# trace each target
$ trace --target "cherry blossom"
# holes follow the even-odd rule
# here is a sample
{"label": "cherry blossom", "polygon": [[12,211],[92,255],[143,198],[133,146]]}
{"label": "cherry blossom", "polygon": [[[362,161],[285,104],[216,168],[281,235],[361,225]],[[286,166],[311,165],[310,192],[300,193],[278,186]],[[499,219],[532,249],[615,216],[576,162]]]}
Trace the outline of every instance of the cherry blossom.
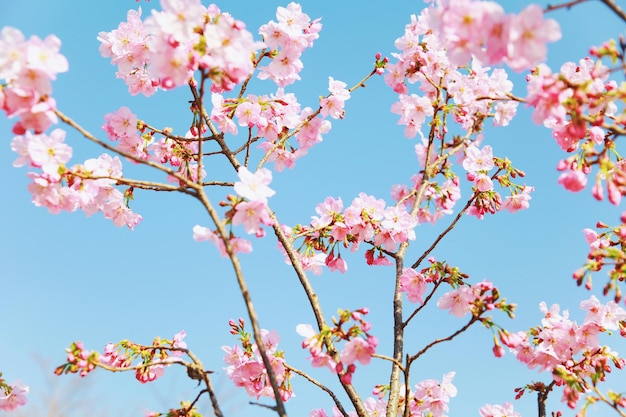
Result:
{"label": "cherry blossom", "polygon": [[246,166],[241,166],[238,171],[239,181],[234,184],[234,189],[237,194],[251,201],[255,201],[266,202],[268,198],[274,195],[275,191],[269,188],[268,186],[272,179],[271,171],[265,168],[261,168],[254,173],[250,172]]}
{"label": "cherry blossom", "polygon": [[27,402],[26,394],[27,395],[29,391],[29,387],[22,384],[21,381],[17,381],[3,389],[0,386],[0,410],[9,412],[14,410],[21,406],[25,405]]}

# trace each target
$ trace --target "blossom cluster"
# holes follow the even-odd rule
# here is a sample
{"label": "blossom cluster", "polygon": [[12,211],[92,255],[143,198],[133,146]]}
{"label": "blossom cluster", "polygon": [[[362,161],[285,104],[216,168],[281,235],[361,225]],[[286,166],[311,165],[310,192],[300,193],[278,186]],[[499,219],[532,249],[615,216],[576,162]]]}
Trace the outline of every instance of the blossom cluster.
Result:
{"label": "blossom cluster", "polygon": [[[55,374],[79,373],[83,377],[98,367],[113,368],[115,370],[134,369],[136,378],[139,382],[144,383],[153,381],[164,374],[164,367],[172,363],[180,361],[186,347],[184,340],[186,334],[184,330],[176,334],[172,340],[164,339],[158,337],[154,339],[152,345],[146,346],[124,340],[116,344],[108,343],[102,353],[86,350],[81,342],[74,342],[67,350],[67,362],[55,369]],[[141,359],[141,365],[132,364],[136,359]]]}
{"label": "blossom cluster", "polygon": [[41,172],[29,172],[28,176],[32,181],[28,186],[34,205],[45,207],[54,215],[64,211],[73,212],[80,208],[88,217],[97,212],[102,212],[105,218],[112,220],[117,227],[125,225],[131,229],[142,220],[141,216],[131,211],[127,204],[132,195],[132,187],[124,193],[113,187],[122,176],[121,161],[117,158],[105,153],[97,158],[88,159],[84,163],[70,167],[66,166],[72,155],[72,148],[64,143],[66,132],[61,129],[55,129],[49,134],[32,134],[29,130],[23,135],[14,137],[11,143],[11,149],[17,153],[19,157],[13,162],[14,167],[28,166],[41,169]]}
{"label": "blossom cluster", "polygon": [[[231,334],[239,336],[240,345],[226,346],[221,347],[225,351],[224,362],[228,365],[225,369],[226,374],[237,387],[243,387],[249,395],[258,399],[262,396],[274,398],[274,394],[266,368],[264,364],[257,345],[251,341],[249,333],[245,332],[243,318],[236,321],[231,319],[229,323]],[[265,350],[269,358],[272,370],[276,378],[282,400],[287,401],[294,395],[290,383],[291,372],[286,365],[283,352],[278,350],[279,336],[275,331],[268,331],[262,328],[261,336]]]}
{"label": "blossom cluster", "polygon": [[98,37],[101,56],[111,58],[111,63],[118,66],[117,77],[125,80],[131,94],[153,95],[158,88],[171,89],[188,83],[196,70],[200,70],[212,80],[211,90],[217,92],[232,90],[236,84],[247,78],[255,68],[251,58],[264,44],[254,41],[251,33],[246,30],[244,23],[221,11],[214,4],[204,8],[200,0],[179,1],[161,0],[162,11],[153,11],[151,16],[141,21],[141,10],[129,10],[126,21],[110,32],[101,32]]}
{"label": "blossom cluster", "polygon": [[468,275],[460,271],[458,267],[452,267],[444,262],[437,261],[433,256],[428,259],[430,265],[422,269],[418,272],[412,268],[403,268],[400,278],[399,292],[406,294],[409,302],[422,304],[424,295],[430,285],[433,289],[442,283],[446,283],[456,288],[464,284],[463,280],[468,278]]}
{"label": "blossom cluster", "polygon": [[[366,308],[362,308],[354,311],[344,310],[339,310],[339,319],[333,318],[334,328],[324,328],[318,334],[310,324],[301,324],[297,326],[296,331],[305,338],[301,346],[308,349],[311,355],[310,359],[313,367],[326,367],[334,373],[338,374],[342,383],[347,385],[351,384],[353,375],[356,370],[356,362],[365,365],[369,364],[378,344],[378,339],[369,333],[372,325],[362,318],[370,311]],[[345,342],[341,351],[338,355],[329,354],[329,344],[331,340],[335,343]],[[354,322],[346,329],[342,328],[350,323]]]}
{"label": "blossom cluster", "polygon": [[303,237],[304,241],[300,248],[300,259],[305,268],[316,274],[320,274],[324,265],[331,269],[344,273],[347,269],[347,265],[340,253],[341,246],[355,252],[363,241],[373,245],[365,254],[367,263],[371,265],[390,265],[391,261],[384,255],[384,251],[395,251],[401,243],[415,239],[414,229],[418,223],[410,214],[404,205],[387,206],[384,200],[361,193],[352,202],[350,206],[344,209],[341,198],[327,197],[324,202],[316,205],[317,216],[313,216],[309,226],[298,225],[293,228],[284,227],[293,240]]}
{"label": "blossom cluster", "polygon": [[[426,415],[434,417],[447,417],[446,413],[449,411],[449,401],[457,395],[457,388],[452,382],[456,372],[449,372],[443,376],[442,380],[429,379],[421,381],[414,386],[414,388],[409,390],[408,405],[408,417],[420,417]],[[382,386],[377,386],[372,393],[375,397],[370,397],[365,400],[363,404],[368,416],[379,416],[386,415],[387,406],[387,402],[384,398],[385,394],[388,391],[388,387]],[[309,415],[309,417],[329,417],[324,409],[315,409]],[[335,406],[331,417],[341,417],[343,414]],[[403,386],[400,391],[401,395],[401,401],[406,404],[405,391]],[[356,412],[348,412],[348,416],[353,417],[357,416]],[[484,417],[505,417],[498,415],[484,415]],[[519,417],[512,414],[511,417]]]}
{"label": "blossom cluster", "polygon": [[[495,126],[507,126],[516,113],[517,102],[510,97],[513,85],[504,69],[498,68],[489,73],[490,68],[482,65],[483,60],[477,57],[464,57],[463,62],[455,63],[451,51],[441,39],[441,33],[432,30],[434,9],[425,9],[419,17],[412,16],[412,22],[406,26],[404,35],[396,40],[395,45],[401,52],[393,54],[397,61],[388,64],[385,81],[399,96],[399,101],[393,104],[391,111],[401,116],[397,124],[405,126],[405,136],[411,138],[419,134],[423,139],[422,126],[430,117],[440,118],[442,112],[446,114],[451,111],[458,124],[466,131],[479,132],[483,121],[489,117],[493,117]],[[419,85],[420,94],[409,94],[407,83]],[[476,10],[485,2],[456,1],[452,3],[465,3]],[[441,124],[437,128],[439,134],[446,133]],[[468,9],[460,9],[460,14],[465,13]],[[470,60],[471,64],[465,69]]]}
{"label": "blossom cluster", "polygon": [[[344,82],[329,77],[329,95],[320,98],[320,106],[316,111],[309,107],[301,108],[294,93],[285,93],[282,87],[274,94],[257,96],[253,94],[236,98],[225,98],[222,94],[212,93],[212,101],[211,120],[225,133],[238,134],[238,126],[248,128],[250,137],[256,139],[266,139],[257,146],[265,153],[264,159],[274,164],[274,169],[279,172],[286,168],[293,168],[297,159],[307,154],[308,150],[323,140],[322,136],[330,131],[332,125],[327,116],[336,119],[344,117],[344,105],[351,95]],[[295,142],[289,142],[290,137],[295,137]]]}
{"label": "blossom cluster", "polygon": [[277,22],[271,21],[258,29],[263,38],[265,45],[270,51],[265,54],[273,60],[269,65],[260,68],[259,79],[272,79],[278,86],[283,87],[293,83],[300,78],[299,73],[304,66],[300,58],[306,48],[312,47],[314,42],[319,36],[322,26],[319,19],[311,21],[309,16],[302,12],[301,5],[292,2],[286,7],[278,7],[276,14]]}
{"label": "blossom cluster", "polygon": [[[237,134],[239,126],[247,127],[249,131],[249,136],[258,139],[266,139],[257,146],[264,152],[266,160],[274,165],[274,170],[279,172],[286,168],[293,168],[297,159],[305,155],[311,147],[322,141],[322,135],[329,132],[331,128],[331,122],[322,117],[318,117],[319,111],[315,111],[309,107],[301,108],[294,93],[286,93],[280,87],[275,94],[258,96],[250,94],[242,98],[226,98],[219,94],[213,93],[212,100],[211,120],[225,133]],[[291,143],[287,140],[294,135],[296,142]],[[293,133],[287,135],[288,130]]]}
{"label": "blossom cluster", "polygon": [[85,349],[83,343],[79,341],[80,342],[72,342],[69,348],[66,349],[67,354],[66,363],[58,367],[54,371],[56,375],[71,373],[79,373],[80,377],[84,377],[89,373],[95,370],[97,361],[100,356],[98,352]]}
{"label": "blossom cluster", "polygon": [[598,200],[603,200],[606,186],[609,201],[616,206],[620,203],[622,195],[626,195],[626,166],[622,158],[615,152],[614,143],[617,136],[623,135],[626,124],[626,118],[623,107],[626,100],[625,88],[609,78],[611,70],[600,62],[587,57],[577,63],[571,62],[563,64],[558,73],[554,73],[545,65],[538,66],[528,78],[528,103],[534,107],[533,120],[551,129],[557,143],[564,151],[574,154],[559,162],[557,168],[561,173],[558,182],[571,192],[578,192],[585,188],[593,165],[598,165],[598,170],[592,190],[593,196]]}
{"label": "blossom cluster", "polygon": [[56,102],[52,95],[51,81],[56,79],[57,74],[67,71],[69,66],[67,60],[59,51],[61,44],[60,40],[54,35],[50,35],[43,40],[36,36],[32,36],[27,40],[19,30],[11,27],[4,27],[0,32],[0,80],[5,80],[5,84],[0,86],[0,106],[9,118],[16,117],[20,119],[13,125],[13,132],[19,135],[23,134],[28,130],[32,130],[37,133],[41,133],[58,120],[55,113]]}
{"label": "blossom cluster", "polygon": [[[455,289],[445,294],[438,300],[437,305],[440,309],[449,310],[450,314],[460,318],[470,313],[475,318],[481,317],[485,312],[495,310],[500,310],[506,313],[510,318],[514,318],[514,312],[516,305],[507,303],[506,299],[500,299],[500,295],[498,289],[489,281],[484,281],[474,284],[462,285]],[[489,318],[481,319],[486,326],[490,327],[492,323]]]}
{"label": "blossom cluster", "polygon": [[[582,394],[588,391],[590,383],[594,385],[605,379],[607,373],[611,372],[611,364],[615,367],[621,369],[626,365],[625,361],[607,347],[600,344],[599,337],[602,332],[619,331],[622,336],[626,336],[626,311],[613,301],[603,304],[594,295],[581,303],[580,308],[587,313],[581,325],[570,319],[567,311],[561,312],[559,306],[555,304],[548,308],[544,302],[540,303],[540,309],[544,315],[540,325],[525,332],[510,333],[503,331],[499,332],[500,340],[516,357],[521,362],[527,365],[530,369],[537,368],[541,371],[546,370],[551,371],[556,386],[563,386],[564,393],[562,399],[570,408],[575,408]],[[520,391],[518,396],[524,392]]]}
{"label": "blossom cluster", "polygon": [[601,222],[596,223],[597,233],[594,229],[587,228],[583,230],[585,239],[589,246],[589,251],[585,265],[574,272],[573,277],[579,286],[584,284],[587,289],[591,291],[592,285],[592,274],[600,271],[606,267],[611,267],[607,272],[609,278],[608,282],[604,285],[602,293],[606,296],[612,294],[616,303],[619,303],[623,298],[622,291],[619,284],[626,279],[626,212],[621,215],[622,224],[612,227]]}
{"label": "blossom cluster", "polygon": [[445,46],[451,63],[461,66],[467,63],[473,56],[489,64],[504,62],[512,69],[519,71],[530,68],[537,64],[546,60],[547,52],[546,44],[559,40],[561,36],[560,26],[554,19],[544,19],[543,12],[540,6],[533,4],[529,5],[518,14],[506,15],[501,5],[493,1],[455,0],[438,2],[438,6],[425,11],[427,21]]}
{"label": "blossom cluster", "polygon": [[0,410],[8,412],[16,409],[26,404],[27,400],[26,396],[29,391],[29,387],[24,385],[19,381],[13,382],[12,384],[8,384],[2,377],[2,373],[0,371]]}
{"label": "blossom cluster", "polygon": [[[117,149],[141,161],[150,161],[162,164],[168,164],[182,180],[168,174],[168,181],[182,185],[184,179],[195,183],[206,176],[205,169],[199,170],[198,157],[199,141],[203,140],[198,136],[205,133],[206,129],[200,131],[197,127],[197,112],[194,112],[194,119],[190,128],[183,137],[173,136],[169,128],[158,130],[149,127],[142,121],[127,107],[123,106],[117,110],[104,116],[105,122],[102,128],[110,140],[117,142]],[[162,137],[158,140],[154,137],[158,134]]]}

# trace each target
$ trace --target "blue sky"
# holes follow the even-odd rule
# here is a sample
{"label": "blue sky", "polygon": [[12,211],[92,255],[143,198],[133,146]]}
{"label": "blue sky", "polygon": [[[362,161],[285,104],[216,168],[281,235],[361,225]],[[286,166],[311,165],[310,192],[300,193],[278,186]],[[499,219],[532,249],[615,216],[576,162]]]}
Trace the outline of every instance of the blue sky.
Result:
{"label": "blue sky", "polygon": [[[68,376],[49,384],[51,370],[64,361],[64,348],[78,339],[98,351],[108,342],[125,338],[148,344],[154,336],[170,337],[185,328],[189,345],[215,373],[215,381],[227,416],[257,415],[265,412],[246,405],[247,397],[236,390],[221,371],[222,346],[235,344],[228,332],[228,319],[245,315],[231,270],[212,246],[191,240],[194,224],[209,225],[209,219],[198,204],[187,196],[136,192],[133,207],[145,219],[133,232],[115,226],[98,215],[88,219],[81,213],[64,213],[54,216],[30,203],[25,170],[11,167],[15,156],[10,150],[12,120],[0,119],[5,144],[0,154],[0,170],[7,192],[0,210],[0,307],[4,317],[0,326],[0,370],[9,381],[20,378],[31,387],[30,403],[22,415],[44,415],[45,394],[73,382],[77,376]],[[535,187],[530,210],[513,215],[504,212],[484,220],[465,218],[434,254],[467,272],[473,281],[493,280],[504,296],[519,304],[516,321],[498,320],[511,330],[525,329],[539,322],[538,302],[559,303],[581,320],[577,304],[590,294],[575,286],[570,273],[582,264],[588,250],[581,231],[601,220],[611,224],[618,221],[620,209],[593,200],[588,190],[576,196],[557,186],[556,162],[564,156],[545,128],[531,124],[529,111],[523,109],[508,129],[489,129],[485,140],[498,156],[506,156],[527,173],[526,183]],[[347,101],[345,121],[333,121],[333,130],[292,170],[274,174],[272,206],[284,224],[308,223],[316,205],[327,196],[341,196],[347,205],[360,191],[388,200],[391,184],[405,183],[418,168],[412,140],[406,139],[389,109],[397,96],[377,77]],[[150,98],[130,97],[123,82],[114,78],[114,67],[98,54],[97,32],[115,29],[129,8],[143,7],[145,17],[159,3],[124,0],[93,2],[25,0],[3,4],[0,26],[17,26],[27,36],[57,34],[71,69],[52,86],[60,110],[103,139],[103,115],[125,105],[152,125],[171,126],[182,132],[191,121],[187,109],[188,93],[184,88]],[[328,75],[352,85],[370,70],[376,51],[388,56],[412,13],[420,13],[422,1],[388,1],[302,2],[303,10],[312,18],[322,17],[323,29],[314,48],[304,53],[302,81],[288,88],[306,105],[316,105],[318,97],[327,93]],[[451,415],[477,415],[481,404],[513,401],[513,388],[535,380],[549,381],[549,376],[527,370],[509,354],[499,360],[492,357],[490,333],[477,327],[453,343],[426,355],[413,376],[415,382],[455,370],[459,395],[451,401]],[[254,241],[254,253],[241,257],[262,327],[279,331],[289,364],[309,370],[295,325],[314,322],[303,292],[270,238]],[[380,339],[380,353],[390,353],[391,331],[392,269],[366,267],[362,253],[347,256],[349,271],[344,275],[328,272],[312,279],[328,318],[339,308],[370,307],[373,331]],[[89,376],[88,409],[94,415],[140,416],[146,410],[162,411],[195,394],[196,388],[179,369],[169,369],[166,378],[141,387],[131,375],[98,372]],[[584,57],[589,47],[624,32],[624,24],[595,2],[550,15],[561,22],[564,39],[550,48],[549,64],[556,69],[563,62]],[[435,337],[442,337],[462,323],[442,311],[427,312],[407,333],[406,344],[414,353]],[[242,1],[217,4],[244,22],[254,34],[260,25],[275,18],[275,7],[287,3]],[[300,379],[293,380],[296,397],[287,404],[290,415],[307,415],[312,408],[331,407],[330,399]],[[354,381],[363,396],[388,377],[387,364],[375,361],[370,367],[359,367]],[[416,259],[447,222],[435,227],[420,225],[408,259]],[[101,154],[101,150],[71,131],[66,140],[74,147],[73,163]],[[528,397],[514,404],[524,416],[535,415],[535,398]],[[334,377],[324,370],[313,370],[311,374],[335,388]],[[274,86],[257,80],[250,84],[249,91],[271,92]],[[518,94],[524,94],[523,74],[512,74]],[[126,174],[141,177],[146,171],[125,164]],[[519,11],[522,2],[506,2],[510,11]],[[569,414],[555,394],[551,404]],[[233,172],[219,172],[222,178],[234,179]],[[79,405],[69,415],[85,415]],[[598,407],[594,416],[608,411]]]}

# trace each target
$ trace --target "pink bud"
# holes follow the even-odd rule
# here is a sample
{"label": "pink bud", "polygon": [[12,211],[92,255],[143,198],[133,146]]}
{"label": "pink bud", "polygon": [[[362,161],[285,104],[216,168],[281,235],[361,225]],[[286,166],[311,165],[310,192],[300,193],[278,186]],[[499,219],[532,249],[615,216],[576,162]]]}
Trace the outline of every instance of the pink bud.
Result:
{"label": "pink bud", "polygon": [[557,170],[560,171],[564,171],[568,169],[569,167],[569,162],[566,160],[562,160],[558,162],[557,166]]}
{"label": "pink bud", "polygon": [[607,180],[608,199],[611,203],[618,206],[621,200],[621,193],[617,186],[612,179]]}
{"label": "pink bud", "polygon": [[600,182],[596,182],[596,183],[592,188],[592,194],[595,199],[599,201],[603,201],[604,192],[603,188]]}
{"label": "pink bud", "polygon": [[340,377],[341,382],[346,385],[351,385],[352,378],[352,374],[348,373],[346,373]]}
{"label": "pink bud", "polygon": [[496,344],[495,346],[494,344],[493,351],[494,355],[499,358],[500,357],[504,356],[505,352],[503,347],[501,346],[503,345]]}

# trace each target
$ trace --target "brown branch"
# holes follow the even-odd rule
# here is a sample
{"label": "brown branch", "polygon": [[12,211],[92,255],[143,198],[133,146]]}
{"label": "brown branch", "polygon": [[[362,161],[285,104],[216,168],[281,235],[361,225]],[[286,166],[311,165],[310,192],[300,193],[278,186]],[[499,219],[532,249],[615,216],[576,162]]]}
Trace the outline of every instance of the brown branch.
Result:
{"label": "brown branch", "polygon": [[479,322],[479,317],[473,315],[469,322],[460,329],[445,338],[437,339],[428,344],[424,348],[414,355],[409,357],[409,363],[413,362],[426,352],[431,348],[439,344],[453,339],[460,334],[468,329],[472,325],[477,322]]}
{"label": "brown branch", "polygon": [[578,4],[584,3],[585,2],[589,0],[574,0],[560,4],[554,5],[549,5],[544,9],[544,13],[546,13],[560,9],[564,8],[569,9]]}
{"label": "brown branch", "polygon": [[134,161],[141,164],[149,166],[166,173],[172,176],[189,187],[195,188],[195,184],[187,179],[182,177],[175,171],[160,164],[155,163],[149,160],[145,160],[129,153],[120,150],[98,139],[63,113],[57,109],[53,110],[61,120],[79,132],[86,138],[106,149],[116,154]]}
{"label": "brown branch", "polygon": [[[274,222],[273,229],[276,236],[283,247],[305,292],[316,319],[317,325],[320,332],[326,325],[321,306],[317,296],[305,272],[298,256],[290,241],[284,233],[278,220],[273,212],[268,208],[271,217]],[[340,380],[341,384],[351,401],[359,417],[366,417],[367,413],[359,395],[351,384],[346,384]],[[329,334],[323,341],[331,358],[339,363],[339,355]]]}
{"label": "brown branch", "polygon": [[434,295],[439,286],[441,285],[442,281],[437,281],[437,282],[422,304],[422,305],[415,309],[413,313],[404,321],[403,325],[406,327],[411,320],[425,307],[432,298]]}
{"label": "brown branch", "polygon": [[394,359],[394,358],[379,354],[374,353],[374,354],[370,355],[373,357],[389,361],[393,363],[397,366],[404,372],[404,367],[401,362],[398,361]]}
{"label": "brown branch", "polygon": [[626,14],[623,9],[618,6],[615,2],[614,0],[600,0],[608,7],[620,18],[625,22],[626,22]]}
{"label": "brown branch", "polygon": [[206,182],[202,183],[202,186],[220,186],[231,187],[235,184],[233,182],[213,181],[208,181],[210,182]]}
{"label": "brown branch", "polygon": [[122,177],[106,176],[95,176],[73,171],[68,171],[70,175],[86,180],[90,180],[109,179],[116,182],[116,185],[127,185],[135,188],[156,191],[172,192],[176,191],[194,196],[197,196],[195,190],[185,187],[148,181],[130,179]]}
{"label": "brown branch", "polygon": [[261,335],[261,330],[258,323],[258,319],[241,267],[239,260],[232,248],[229,237],[219,215],[211,203],[203,189],[200,189],[198,198],[204,206],[217,229],[219,237],[223,241],[225,249],[235,273],[236,279],[247,310],[253,331],[253,337],[257,346],[269,379],[275,397],[276,405],[276,410],[280,417],[287,417],[286,412],[277,381],[275,373],[272,367],[264,344]]}
{"label": "brown branch", "polygon": [[345,417],[349,417],[348,413],[345,410],[339,399],[332,390],[327,387],[304,372],[292,367],[285,363],[284,366],[291,371],[301,376],[306,379],[310,382],[324,391],[332,398],[335,404],[341,413]]}
{"label": "brown branch", "polygon": [[197,104],[202,117],[222,151],[237,172],[241,165],[224,141],[224,134],[217,131],[210,118],[204,106],[203,107],[201,96],[200,96],[196,87],[192,85],[189,86],[194,97],[194,102]]}
{"label": "brown branch", "polygon": [[432,251],[447,234],[454,228],[456,224],[465,213],[471,205],[478,195],[478,193],[475,193],[472,198],[469,199],[464,207],[457,215],[447,228],[436,238],[430,246],[418,259],[410,268],[417,269],[421,263]]}

